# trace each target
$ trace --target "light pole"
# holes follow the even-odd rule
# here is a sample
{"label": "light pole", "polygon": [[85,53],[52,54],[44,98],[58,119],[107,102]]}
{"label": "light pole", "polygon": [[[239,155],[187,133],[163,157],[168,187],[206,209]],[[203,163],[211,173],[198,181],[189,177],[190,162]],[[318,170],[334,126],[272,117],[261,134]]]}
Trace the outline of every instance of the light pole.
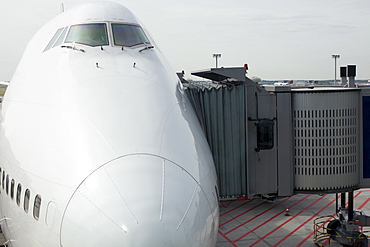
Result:
{"label": "light pole", "polygon": [[217,53],[218,54],[213,54],[213,56],[216,60],[216,68],[218,68],[218,58],[222,57],[221,56],[221,54]]}
{"label": "light pole", "polygon": [[337,59],[340,58],[340,55],[336,54],[331,56],[333,57],[331,58],[334,58],[335,62],[335,76],[334,85],[336,85],[336,81],[337,71]]}

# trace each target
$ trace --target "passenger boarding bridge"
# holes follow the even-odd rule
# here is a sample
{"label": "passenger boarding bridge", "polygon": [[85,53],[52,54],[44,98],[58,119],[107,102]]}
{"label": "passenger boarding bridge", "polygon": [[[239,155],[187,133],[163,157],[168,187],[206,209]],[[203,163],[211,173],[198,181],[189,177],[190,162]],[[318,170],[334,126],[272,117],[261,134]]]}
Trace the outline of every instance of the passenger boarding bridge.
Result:
{"label": "passenger boarding bridge", "polygon": [[212,150],[218,174],[221,198],[251,197],[255,195],[260,195],[269,197],[288,196],[298,193],[320,194],[349,192],[361,188],[370,187],[370,152],[366,152],[370,147],[370,87],[355,87],[354,80],[356,69],[354,65],[341,68],[343,85],[326,87],[303,87],[260,85],[252,81],[246,75],[248,66],[235,68],[220,68],[194,72],[193,75],[205,78],[216,82],[208,84],[188,84],[188,94],[193,104]]}
{"label": "passenger boarding bridge", "polygon": [[196,72],[191,74],[214,81],[207,84],[187,84],[187,91],[195,109],[212,151],[218,176],[221,200],[243,199],[258,195],[264,198],[271,199],[288,196],[299,193],[320,194],[336,193],[336,216],[319,217],[314,222],[314,243],[319,246],[330,238],[345,246],[367,246],[369,239],[363,227],[370,227],[370,216],[363,211],[354,209],[354,190],[370,187],[370,87],[355,87],[356,65],[349,65],[341,68],[342,85],[326,87],[317,86],[303,87],[295,87],[283,85],[259,85],[247,77],[247,66],[239,68],[219,68]]}

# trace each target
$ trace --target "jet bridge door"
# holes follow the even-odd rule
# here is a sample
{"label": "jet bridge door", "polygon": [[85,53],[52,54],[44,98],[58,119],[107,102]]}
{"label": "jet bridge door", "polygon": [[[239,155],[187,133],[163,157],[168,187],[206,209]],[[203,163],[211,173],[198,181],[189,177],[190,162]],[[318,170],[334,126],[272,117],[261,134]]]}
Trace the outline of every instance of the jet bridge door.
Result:
{"label": "jet bridge door", "polygon": [[278,140],[276,130],[278,126],[276,116],[276,95],[256,87],[256,85],[247,85],[246,90],[247,99],[244,107],[247,109],[248,129],[247,138],[247,160],[249,176],[248,177],[248,195],[250,196],[258,194],[261,195],[276,195],[278,192],[278,184],[277,175],[278,171],[277,166],[277,146]]}

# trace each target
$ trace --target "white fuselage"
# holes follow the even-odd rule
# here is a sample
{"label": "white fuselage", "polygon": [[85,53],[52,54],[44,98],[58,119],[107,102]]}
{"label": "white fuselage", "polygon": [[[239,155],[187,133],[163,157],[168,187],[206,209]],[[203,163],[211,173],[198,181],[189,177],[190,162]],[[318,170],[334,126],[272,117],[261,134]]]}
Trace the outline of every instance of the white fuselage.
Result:
{"label": "white fuselage", "polygon": [[[216,174],[211,154],[195,114],[177,78],[146,31],[131,13],[121,5],[105,2],[95,2],[79,6],[58,16],[42,28],[30,42],[4,97],[1,110],[0,141],[0,212],[3,219],[1,227],[10,246],[77,246],[215,246],[218,227],[218,206]],[[106,35],[103,44],[94,46],[82,43],[73,36],[78,42],[66,42],[72,25],[98,24],[105,27]],[[149,41],[128,46],[118,44],[111,27],[119,24],[142,28]],[[57,29],[61,29],[59,36],[64,41],[46,49]]]}

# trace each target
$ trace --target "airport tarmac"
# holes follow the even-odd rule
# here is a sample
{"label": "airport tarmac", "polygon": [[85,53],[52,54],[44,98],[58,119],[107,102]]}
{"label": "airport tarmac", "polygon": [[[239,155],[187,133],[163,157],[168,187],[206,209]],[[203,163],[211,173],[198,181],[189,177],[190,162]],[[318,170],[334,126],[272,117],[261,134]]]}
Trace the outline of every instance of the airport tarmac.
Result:
{"label": "airport tarmac", "polygon": [[[274,201],[258,198],[240,201],[226,201],[220,202],[220,224],[217,244],[216,247],[226,247],[237,246],[241,247],[254,246],[258,247],[285,246],[291,246],[312,247],[316,246],[313,241],[314,232],[313,227],[315,219],[322,216],[333,216],[335,209],[335,194],[315,195],[300,194],[289,197],[281,198]],[[363,210],[370,215],[370,189],[362,189],[354,192],[354,208]],[[337,247],[343,246],[332,240],[319,242],[325,246]],[[0,233],[0,245],[4,241],[1,231]],[[287,207],[289,210],[289,216],[285,216]],[[370,230],[370,228],[363,230]]]}
{"label": "airport tarmac", "polygon": [[[242,247],[251,246],[261,247],[274,246],[304,246],[311,247],[316,246],[313,241],[314,232],[313,229],[315,219],[322,216],[333,216],[335,212],[336,199],[334,194],[316,195],[300,194],[285,198],[280,198],[274,201],[269,201],[265,199],[257,198],[241,201],[228,201],[220,202],[220,224],[217,244],[216,247],[244,246]],[[361,209],[370,215],[370,189],[363,189],[354,192],[354,209]],[[325,246],[343,246],[332,240],[319,242]],[[289,210],[289,216],[285,216],[287,207]],[[364,230],[370,230],[370,229],[364,228]],[[338,203],[340,204],[340,198]]]}

